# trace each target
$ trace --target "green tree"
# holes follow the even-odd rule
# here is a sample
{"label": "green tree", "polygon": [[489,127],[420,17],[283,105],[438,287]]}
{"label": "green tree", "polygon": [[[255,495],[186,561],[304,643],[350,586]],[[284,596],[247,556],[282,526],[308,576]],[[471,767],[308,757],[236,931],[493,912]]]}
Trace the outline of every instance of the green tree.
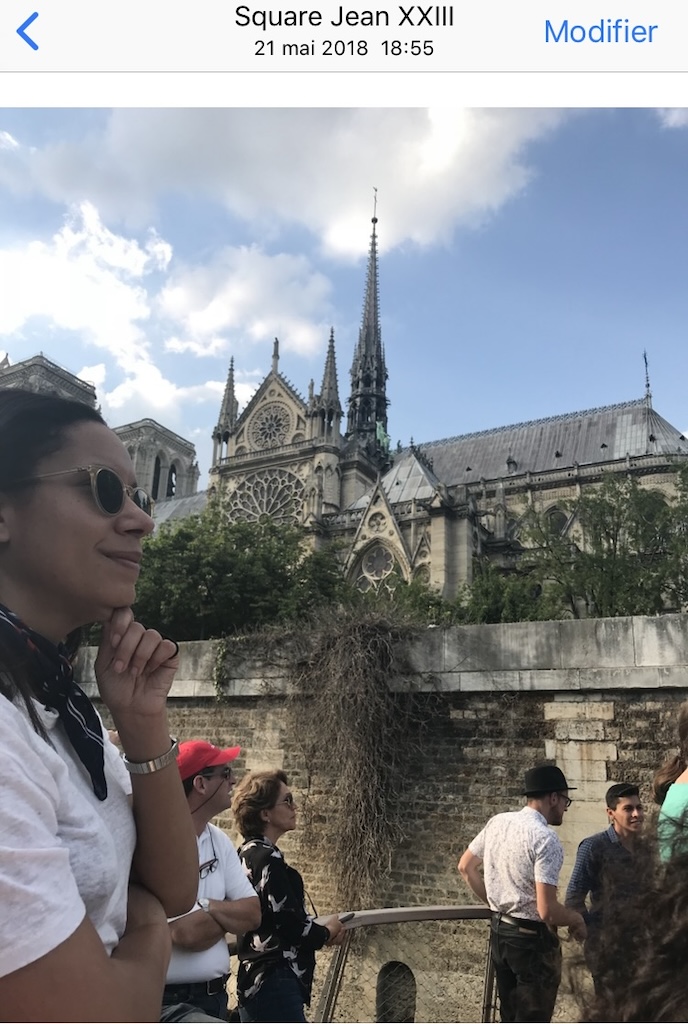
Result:
{"label": "green tree", "polygon": [[388,609],[399,615],[402,621],[412,621],[419,624],[450,625],[463,619],[459,604],[445,600],[440,593],[426,582],[417,578],[407,582],[395,573],[386,578],[383,586],[360,595],[358,601],[372,612],[377,611],[383,613]]}
{"label": "green tree", "polygon": [[601,617],[640,614],[656,614],[666,609],[667,602],[676,591],[675,578],[676,558],[671,556],[675,545],[676,507],[669,504],[661,491],[642,487],[635,478],[608,474],[598,489],[586,491],[575,504],[569,503],[563,507],[575,518],[573,528],[564,535],[551,526],[552,521],[545,515],[530,511],[524,522],[523,536],[528,546],[522,557],[523,564],[532,566],[546,580],[551,596],[577,618],[583,613]]}
{"label": "green tree", "polygon": [[539,620],[561,617],[561,609],[553,595],[543,589],[538,571],[528,566],[516,573],[503,574],[487,558],[475,560],[473,582],[459,598],[464,621],[471,623],[490,623]]}
{"label": "green tree", "polygon": [[303,613],[320,602],[327,603],[338,599],[345,586],[334,551],[308,552],[304,532],[296,527],[278,525],[271,521],[229,523],[220,501],[215,499],[200,514],[162,527],[145,543],[143,569],[137,591],[135,613],[147,626],[156,628],[180,641],[217,637]]}
{"label": "green tree", "polygon": [[671,563],[672,593],[675,608],[682,609],[688,607],[688,464],[682,464],[676,472],[676,495],[672,508],[672,524],[669,548],[669,555]]}

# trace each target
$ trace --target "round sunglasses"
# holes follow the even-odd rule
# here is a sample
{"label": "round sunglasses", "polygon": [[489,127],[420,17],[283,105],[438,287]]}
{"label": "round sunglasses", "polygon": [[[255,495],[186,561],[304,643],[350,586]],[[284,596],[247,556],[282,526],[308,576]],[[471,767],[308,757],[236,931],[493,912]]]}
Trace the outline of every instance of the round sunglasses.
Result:
{"label": "round sunglasses", "polygon": [[124,507],[127,495],[136,506],[148,515],[152,516],[154,501],[143,488],[126,485],[117,473],[107,467],[93,465],[42,474],[16,481],[19,484],[42,480],[77,473],[88,473],[90,481],[92,495],[96,505],[101,512],[108,516],[118,515]]}

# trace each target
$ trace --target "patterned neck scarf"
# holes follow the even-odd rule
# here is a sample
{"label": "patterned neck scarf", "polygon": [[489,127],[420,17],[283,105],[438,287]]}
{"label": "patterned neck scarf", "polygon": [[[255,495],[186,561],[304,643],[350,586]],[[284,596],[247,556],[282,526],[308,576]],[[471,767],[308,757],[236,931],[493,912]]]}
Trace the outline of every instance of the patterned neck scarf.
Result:
{"label": "patterned neck scarf", "polygon": [[64,644],[55,645],[25,625],[20,618],[0,603],[0,635],[17,655],[28,659],[32,676],[38,688],[38,696],[48,709],[56,711],[74,750],[90,775],[95,795],[102,801],[108,796],[104,768],[104,743],[101,725],[96,711],[88,697],[73,679],[73,668]]}

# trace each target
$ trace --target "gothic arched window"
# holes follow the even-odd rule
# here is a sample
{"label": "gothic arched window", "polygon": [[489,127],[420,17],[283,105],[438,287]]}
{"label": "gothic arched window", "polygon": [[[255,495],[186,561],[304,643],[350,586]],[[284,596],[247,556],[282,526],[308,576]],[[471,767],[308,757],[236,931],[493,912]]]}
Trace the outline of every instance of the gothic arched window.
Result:
{"label": "gothic arched window", "polygon": [[177,481],[177,470],[176,466],[173,462],[169,467],[166,496],[168,498],[174,497],[176,493]]}
{"label": "gothic arched window", "polygon": [[154,467],[154,471],[151,496],[154,500],[158,500],[158,494],[160,481],[161,467],[161,462],[159,456],[156,456]]}
{"label": "gothic arched window", "polygon": [[566,513],[559,509],[551,509],[547,514],[547,524],[549,532],[555,536],[561,536],[565,533],[568,522],[568,517]]}

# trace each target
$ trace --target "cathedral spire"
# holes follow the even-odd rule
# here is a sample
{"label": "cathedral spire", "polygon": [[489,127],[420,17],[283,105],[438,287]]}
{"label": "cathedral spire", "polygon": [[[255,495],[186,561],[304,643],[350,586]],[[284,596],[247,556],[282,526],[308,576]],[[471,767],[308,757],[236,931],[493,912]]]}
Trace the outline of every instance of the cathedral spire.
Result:
{"label": "cathedral spire", "polygon": [[238,415],[238,403],[235,393],[234,368],[234,360],[232,356],[230,363],[224,394],[217,425],[213,434],[213,465],[217,462],[218,458],[222,458],[226,453],[226,445],[235,427]]}
{"label": "cathedral spire", "polygon": [[643,357],[645,369],[645,400],[647,408],[651,408],[652,404],[652,396],[650,382],[648,359],[646,350],[643,350]]}
{"label": "cathedral spire", "polygon": [[387,437],[387,406],[386,389],[387,373],[381,336],[379,309],[379,287],[377,233],[377,188],[375,194],[362,320],[357,347],[354,356],[351,371],[351,392],[349,400],[347,427],[347,437],[361,442],[371,455],[379,455],[380,439]]}
{"label": "cathedral spire", "polygon": [[320,402],[324,405],[341,410],[338,387],[335,352],[334,328],[331,329],[320,394]]}
{"label": "cathedral spire", "polygon": [[309,406],[313,433],[313,437],[330,441],[335,440],[339,444],[341,437],[341,419],[343,412],[339,397],[335,353],[334,329],[331,328],[322,382],[321,391],[317,396],[313,394],[312,381],[309,393]]}

